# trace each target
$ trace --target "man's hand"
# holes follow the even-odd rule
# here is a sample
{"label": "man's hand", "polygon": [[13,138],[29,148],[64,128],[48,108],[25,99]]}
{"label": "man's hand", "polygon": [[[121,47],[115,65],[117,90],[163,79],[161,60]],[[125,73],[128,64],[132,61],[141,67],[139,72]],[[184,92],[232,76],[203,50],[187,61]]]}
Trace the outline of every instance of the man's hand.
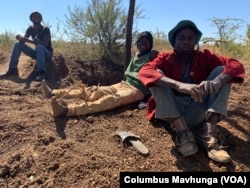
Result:
{"label": "man's hand", "polygon": [[190,94],[193,99],[198,102],[202,102],[203,95],[209,94],[216,93],[218,92],[222,85],[222,83],[217,81],[212,80],[210,81],[202,81],[199,85],[193,84],[181,83],[177,84],[179,85],[177,90],[182,93],[189,94]]}
{"label": "man's hand", "polygon": [[19,40],[23,37],[19,34],[17,36],[16,34],[16,39]]}
{"label": "man's hand", "polygon": [[27,38],[26,37],[22,37],[19,33],[17,36],[16,34],[16,39],[21,42],[26,42],[27,40]]}
{"label": "man's hand", "polygon": [[194,100],[198,102],[202,102],[202,98],[203,94],[201,90],[199,85],[194,84],[190,84],[179,82],[178,85],[177,91],[183,93],[191,95],[191,96]]}
{"label": "man's hand", "polygon": [[210,80],[212,81],[202,81],[199,85],[200,90],[202,93],[203,94],[209,94],[218,92],[222,85],[222,83],[219,83],[221,82]]}

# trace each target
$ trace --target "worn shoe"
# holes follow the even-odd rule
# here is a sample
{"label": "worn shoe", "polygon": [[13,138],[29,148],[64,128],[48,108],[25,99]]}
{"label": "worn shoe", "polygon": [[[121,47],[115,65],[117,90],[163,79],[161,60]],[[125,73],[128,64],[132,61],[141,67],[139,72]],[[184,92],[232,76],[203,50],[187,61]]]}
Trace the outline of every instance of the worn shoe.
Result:
{"label": "worn shoe", "polygon": [[197,143],[201,149],[202,150],[206,153],[209,158],[217,162],[228,163],[226,162],[231,162],[232,160],[229,154],[224,150],[225,146],[222,146],[222,141],[220,131],[218,125],[207,122],[203,122],[199,127],[194,130],[193,130],[195,135],[197,139]]}
{"label": "worn shoe", "polygon": [[232,161],[232,159],[228,153],[224,150],[223,151],[223,147],[217,144],[215,146],[208,149],[207,154],[209,158],[213,160],[218,162],[227,163]]}
{"label": "worn shoe", "polygon": [[0,77],[5,78],[3,77],[15,76],[19,76],[18,73],[18,69],[14,68],[9,68],[7,72],[5,73],[0,75]]}
{"label": "worn shoe", "polygon": [[41,80],[45,79],[46,75],[45,71],[39,71],[37,77],[34,79],[37,81],[43,81]]}
{"label": "worn shoe", "polygon": [[52,111],[52,115],[55,119],[56,118],[60,116],[66,116],[68,112],[68,107],[63,105],[58,102],[55,96],[51,98],[53,99],[51,101]]}
{"label": "worn shoe", "polygon": [[189,130],[185,129],[186,130],[178,131],[176,134],[177,138],[175,139],[177,140],[176,147],[177,145],[177,150],[185,157],[195,154],[198,150],[198,148],[196,144],[195,145],[195,140],[193,134]]}
{"label": "worn shoe", "polygon": [[53,92],[52,94],[52,89],[48,86],[45,80],[43,78],[42,82],[42,86],[44,95],[46,98],[50,98],[54,96]]}

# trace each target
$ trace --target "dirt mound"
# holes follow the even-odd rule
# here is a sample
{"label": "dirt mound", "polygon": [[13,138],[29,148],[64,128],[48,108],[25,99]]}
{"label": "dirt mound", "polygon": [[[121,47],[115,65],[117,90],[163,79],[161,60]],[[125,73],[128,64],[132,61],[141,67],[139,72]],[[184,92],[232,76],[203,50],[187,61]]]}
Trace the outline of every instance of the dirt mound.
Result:
{"label": "dirt mound", "polygon": [[[233,85],[229,105],[229,119],[219,123],[227,149],[234,160],[228,164],[216,163],[208,159],[206,155],[200,151],[193,156],[184,158],[175,150],[169,128],[163,122],[155,122],[151,125],[146,119],[146,109],[135,109],[133,105],[129,105],[112,110],[87,116],[67,118],[63,117],[55,119],[51,117],[50,101],[44,97],[41,88],[41,83],[33,81],[36,72],[35,61],[21,55],[19,66],[20,78],[1,79],[0,94],[0,120],[0,138],[1,142],[0,149],[0,187],[50,187],[63,188],[67,187],[82,188],[115,188],[119,187],[119,175],[120,171],[141,172],[220,172],[250,172],[250,135],[249,126],[250,116],[249,93],[250,87],[248,74],[245,82],[241,85]],[[99,62],[84,62],[71,57],[64,57],[59,53],[55,53],[51,62],[47,63],[48,76],[47,81],[52,88],[58,88],[70,86],[81,80],[89,85],[97,84],[108,85],[120,81],[123,77],[123,65],[107,64]],[[150,151],[149,156],[141,156],[131,146],[123,147],[120,138],[114,134],[117,129],[130,131],[140,136],[141,140]],[[9,55],[0,51],[0,72],[4,72],[7,68]],[[247,71],[250,63],[245,63]]]}

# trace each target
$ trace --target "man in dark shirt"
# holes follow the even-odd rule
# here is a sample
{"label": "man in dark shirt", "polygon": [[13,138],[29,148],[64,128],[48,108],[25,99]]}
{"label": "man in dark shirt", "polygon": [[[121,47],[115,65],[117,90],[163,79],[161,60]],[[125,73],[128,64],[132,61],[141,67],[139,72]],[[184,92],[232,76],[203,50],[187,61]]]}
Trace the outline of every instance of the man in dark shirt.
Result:
{"label": "man in dark shirt", "polygon": [[[8,71],[0,76],[2,77],[15,76],[13,75],[18,76],[18,63],[21,52],[34,59],[36,59],[36,61],[38,72],[36,77],[35,80],[38,81],[45,79],[46,75],[46,68],[45,64],[47,60],[48,61],[52,58],[53,50],[51,42],[51,37],[50,28],[46,27],[41,24],[42,18],[42,17],[41,13],[37,12],[32,12],[34,13],[31,13],[29,18],[33,24],[27,28],[26,32],[24,36],[19,35],[16,35],[16,39],[19,41],[14,44],[14,45],[11,56]],[[25,43],[30,43],[35,45],[35,48],[30,47]],[[29,39],[31,36],[32,40]]]}

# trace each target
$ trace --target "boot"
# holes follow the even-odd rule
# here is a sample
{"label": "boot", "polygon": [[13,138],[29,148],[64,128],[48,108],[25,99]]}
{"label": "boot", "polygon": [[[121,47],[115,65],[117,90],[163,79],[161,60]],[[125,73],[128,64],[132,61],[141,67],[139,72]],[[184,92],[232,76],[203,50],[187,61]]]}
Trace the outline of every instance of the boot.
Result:
{"label": "boot", "polygon": [[5,78],[11,76],[19,76],[18,71],[18,69],[14,68],[9,68],[7,72],[0,75],[1,78]]}
{"label": "boot", "polygon": [[194,154],[198,151],[198,147],[196,146],[194,137],[191,131],[189,130],[183,117],[180,117],[172,122],[171,124],[171,128],[175,131],[176,131],[176,145],[177,149],[181,154],[182,156],[186,157]]}
{"label": "boot", "polygon": [[63,104],[63,100],[61,105],[57,100],[55,96],[53,96],[51,101],[52,111],[52,116],[55,118],[61,116],[66,116],[68,112],[68,108],[64,102]]}
{"label": "boot", "polygon": [[40,70],[40,72],[39,70],[35,79],[37,81],[41,81],[45,79],[46,77],[46,72],[42,70]]}
{"label": "boot", "polygon": [[209,158],[215,161],[224,163],[231,162],[232,159],[231,158],[229,154],[224,150],[223,151],[224,147],[221,145],[221,141],[218,127],[216,124],[208,123],[210,122],[205,122],[201,124],[201,125],[195,132],[198,144],[206,153]]}
{"label": "boot", "polygon": [[52,94],[52,89],[48,86],[45,80],[43,78],[42,83],[42,87],[44,95],[46,98],[50,98],[54,96],[53,92]]}

